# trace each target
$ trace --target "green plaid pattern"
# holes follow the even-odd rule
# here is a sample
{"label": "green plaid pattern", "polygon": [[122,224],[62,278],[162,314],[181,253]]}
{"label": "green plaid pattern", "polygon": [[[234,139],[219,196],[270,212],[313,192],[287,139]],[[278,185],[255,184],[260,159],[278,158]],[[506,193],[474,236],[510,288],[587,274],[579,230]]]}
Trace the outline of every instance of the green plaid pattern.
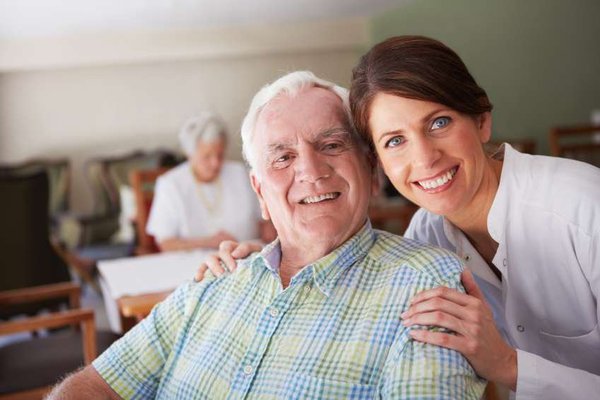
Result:
{"label": "green plaid pattern", "polygon": [[279,242],[274,242],[259,253],[241,262],[237,272],[217,279],[213,275],[198,283],[186,283],[155,308],[149,316],[97,359],[93,365],[110,386],[124,398],[141,399],[156,397],[162,399],[360,399],[383,398],[414,399],[480,399],[486,382],[478,378],[466,359],[454,351],[413,341],[408,334],[409,329],[401,324],[399,315],[408,308],[409,300],[419,291],[441,285],[460,289],[461,263],[451,253],[381,231],[374,231],[368,222],[358,233],[331,254],[306,267],[293,278],[289,286],[283,290],[277,271],[280,251]]}

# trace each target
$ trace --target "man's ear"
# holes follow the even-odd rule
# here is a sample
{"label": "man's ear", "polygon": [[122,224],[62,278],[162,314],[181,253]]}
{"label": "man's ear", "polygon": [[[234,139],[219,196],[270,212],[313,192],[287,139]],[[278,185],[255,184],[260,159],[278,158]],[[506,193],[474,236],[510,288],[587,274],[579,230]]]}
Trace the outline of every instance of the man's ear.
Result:
{"label": "man's ear", "polygon": [[492,117],[491,112],[485,112],[476,117],[476,121],[480,139],[481,143],[486,143],[490,140],[491,136],[492,128],[491,129],[492,123]]}
{"label": "man's ear", "polygon": [[249,175],[250,179],[252,188],[256,194],[258,199],[261,211],[262,218],[265,220],[270,220],[270,214],[261,192],[261,183],[259,178],[251,171]]}

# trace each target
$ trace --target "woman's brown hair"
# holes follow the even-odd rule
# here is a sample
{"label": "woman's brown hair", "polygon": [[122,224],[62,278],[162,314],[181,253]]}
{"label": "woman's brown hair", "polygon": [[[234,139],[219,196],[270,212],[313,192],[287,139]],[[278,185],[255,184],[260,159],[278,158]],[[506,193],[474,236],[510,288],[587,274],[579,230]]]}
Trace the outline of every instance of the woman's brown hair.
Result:
{"label": "woman's brown hair", "polygon": [[478,85],[458,55],[448,47],[439,41],[421,36],[396,36],[388,39],[376,45],[363,56],[353,71],[350,93],[350,105],[356,129],[368,143],[372,143],[369,127],[370,108],[374,98],[379,93],[383,93],[442,104],[464,114],[477,115],[493,110],[485,91]]}

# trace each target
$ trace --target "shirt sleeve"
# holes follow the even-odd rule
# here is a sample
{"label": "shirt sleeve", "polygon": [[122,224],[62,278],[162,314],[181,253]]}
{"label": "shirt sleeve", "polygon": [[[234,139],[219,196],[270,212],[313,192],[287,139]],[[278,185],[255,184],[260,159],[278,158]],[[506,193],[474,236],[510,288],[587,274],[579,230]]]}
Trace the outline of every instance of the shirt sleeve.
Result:
{"label": "shirt sleeve", "polygon": [[600,376],[552,362],[534,354],[517,349],[518,376],[517,385],[516,400],[548,400],[589,399],[596,398],[600,392]]}
{"label": "shirt sleeve", "polygon": [[175,186],[169,184],[168,176],[158,178],[156,183],[155,192],[150,212],[148,223],[146,228],[147,232],[155,237],[158,242],[169,238],[180,236],[177,208],[174,202],[176,194]]}
{"label": "shirt sleeve", "polygon": [[[518,400],[589,399],[598,397],[600,392],[600,376],[584,370],[572,368],[546,359],[538,355],[517,349],[517,362],[518,372],[516,398]],[[586,244],[588,251],[581,257],[582,263],[579,267],[585,273],[589,283],[589,287],[596,299],[600,298],[600,230],[596,230],[590,237]],[[597,307],[597,320],[600,320],[600,307]],[[590,345],[589,351],[595,351]]]}
{"label": "shirt sleeve", "polygon": [[[380,387],[381,397],[385,399],[480,399],[485,389],[486,381],[478,377],[466,358],[457,351],[413,340],[409,335],[410,330],[417,329],[440,330],[435,327],[414,326],[407,328],[402,325],[388,357]],[[465,292],[460,282],[460,273],[462,269],[459,261],[453,255],[442,255],[434,259],[427,267],[415,286],[413,294],[442,285]],[[432,277],[431,272],[437,275]]]}
{"label": "shirt sleeve", "polygon": [[149,316],[131,330],[102,354],[93,362],[93,366],[112,389],[125,399],[136,399],[155,398],[163,369],[172,350],[177,336],[184,323],[185,315],[192,311],[187,309],[195,303],[190,300],[194,283],[187,283],[181,286],[164,301],[155,307]]}

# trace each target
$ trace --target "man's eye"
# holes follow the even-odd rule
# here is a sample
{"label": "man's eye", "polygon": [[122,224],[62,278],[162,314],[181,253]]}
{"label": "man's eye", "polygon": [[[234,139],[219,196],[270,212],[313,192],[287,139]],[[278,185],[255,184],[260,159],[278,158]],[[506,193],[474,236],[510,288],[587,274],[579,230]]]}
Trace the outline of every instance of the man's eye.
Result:
{"label": "man's eye", "polygon": [[339,143],[327,143],[329,144],[325,144],[323,147],[324,150],[336,150],[343,146]]}
{"label": "man's eye", "polygon": [[440,129],[445,127],[450,124],[451,119],[448,117],[439,117],[435,119],[432,124],[432,130]]}
{"label": "man's eye", "polygon": [[401,136],[395,136],[386,142],[384,146],[385,148],[396,147],[400,145],[405,141],[403,137]]}

